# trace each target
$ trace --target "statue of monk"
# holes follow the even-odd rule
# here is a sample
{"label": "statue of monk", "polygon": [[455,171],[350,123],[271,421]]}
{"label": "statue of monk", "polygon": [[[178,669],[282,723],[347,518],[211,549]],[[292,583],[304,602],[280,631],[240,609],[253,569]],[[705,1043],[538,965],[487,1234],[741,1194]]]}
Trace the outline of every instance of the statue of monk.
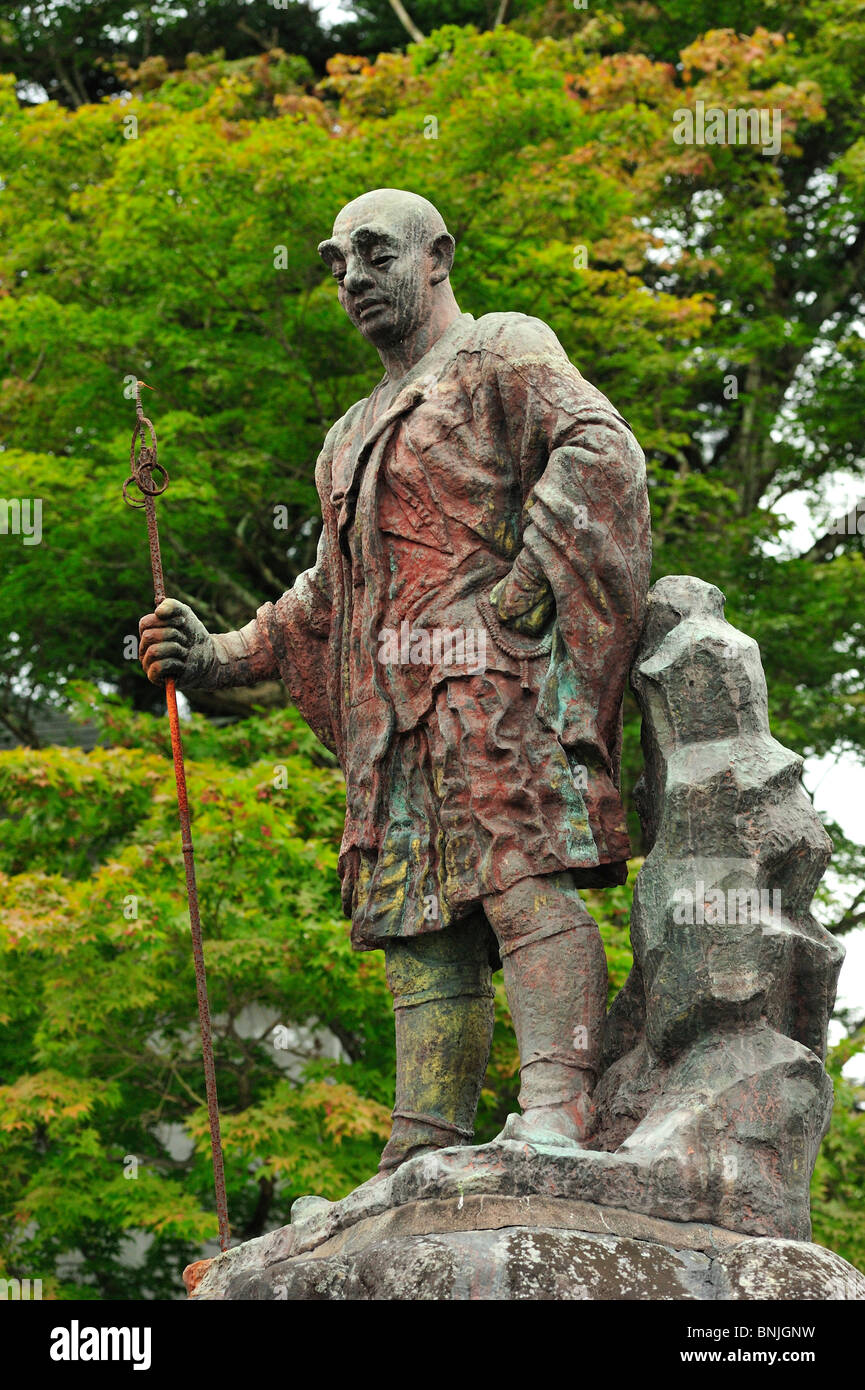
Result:
{"label": "statue of monk", "polygon": [[450,280],[455,244],[435,206],[414,193],[382,188],[350,201],[319,248],[350,321],[378,351],[385,375],[330,429],[314,470],[324,521],[315,565],[236,633],[210,634],[187,605],[169,597],[141,621],[141,659],[151,682],[174,678],[186,690],[250,685],[279,675],[312,730],[338,758],[346,780],[346,816],[339,863],[343,902],[356,950],[382,949],[395,1010],[397,1073],[392,1132],[379,1164],[384,1175],[423,1151],[470,1143],[493,1030],[492,971],[502,968],[520,1055],[520,1115],[510,1115],[501,1138],[583,1145],[590,1137],[607,993],[605,948],[580,891],[624,882],[630,844],[619,787],[623,692],[644,617],[650,566],[650,531],[644,456],[626,420],[571,363],[553,332],[538,319],[514,311],[474,316],[460,311]]}

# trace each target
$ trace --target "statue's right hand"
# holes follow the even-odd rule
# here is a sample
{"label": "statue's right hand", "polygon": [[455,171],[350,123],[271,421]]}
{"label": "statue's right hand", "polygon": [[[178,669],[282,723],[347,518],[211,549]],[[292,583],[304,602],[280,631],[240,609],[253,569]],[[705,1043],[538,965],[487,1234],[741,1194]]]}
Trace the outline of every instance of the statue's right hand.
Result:
{"label": "statue's right hand", "polygon": [[153,612],[142,617],[139,624],[139,656],[148,679],[155,684],[162,684],[168,679],[174,679],[181,687],[192,688],[204,684],[216,661],[213,638],[188,606],[177,600],[165,598]]}

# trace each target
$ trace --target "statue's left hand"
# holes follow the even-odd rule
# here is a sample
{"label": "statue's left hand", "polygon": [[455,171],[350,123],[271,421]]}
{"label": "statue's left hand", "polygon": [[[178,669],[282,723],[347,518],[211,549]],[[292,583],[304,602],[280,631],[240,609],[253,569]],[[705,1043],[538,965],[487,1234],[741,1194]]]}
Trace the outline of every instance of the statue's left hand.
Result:
{"label": "statue's left hand", "polygon": [[545,576],[534,572],[521,554],[509,573],[498,582],[490,593],[490,600],[501,622],[515,631],[537,637],[544,632],[555,610],[555,603],[552,591]]}

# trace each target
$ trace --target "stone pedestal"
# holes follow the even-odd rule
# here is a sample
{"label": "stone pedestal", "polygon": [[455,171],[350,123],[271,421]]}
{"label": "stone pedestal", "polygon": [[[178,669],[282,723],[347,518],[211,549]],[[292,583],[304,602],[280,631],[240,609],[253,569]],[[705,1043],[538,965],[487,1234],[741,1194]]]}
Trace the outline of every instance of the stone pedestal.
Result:
{"label": "stone pedestal", "polygon": [[367,1183],[338,1204],[309,1196],[295,1204],[290,1225],[188,1268],[185,1277],[191,1296],[199,1300],[621,1300],[864,1299],[865,1277],[838,1256],[808,1242],[748,1235],[705,1223],[672,1221],[576,1197],[588,1167],[594,1165],[599,1182],[614,1155],[584,1153],[574,1148],[544,1149],[509,1142],[470,1149],[453,1149],[411,1160],[389,1179]]}

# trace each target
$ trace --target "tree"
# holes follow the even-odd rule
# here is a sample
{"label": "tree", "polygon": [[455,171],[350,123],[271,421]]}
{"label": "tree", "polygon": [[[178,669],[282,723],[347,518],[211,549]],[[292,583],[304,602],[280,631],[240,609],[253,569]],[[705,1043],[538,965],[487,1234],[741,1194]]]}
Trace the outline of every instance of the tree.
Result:
{"label": "tree", "polygon": [[224,59],[232,60],[279,47],[306,58],[321,73],[333,47],[308,0],[286,0],[277,6],[255,4],[253,0],[187,0],[182,7],[168,0],[136,4],[121,0],[41,0],[34,3],[8,5],[0,23],[0,66],[17,74],[24,100],[39,100],[39,89],[71,109],[123,91],[123,82],[116,65],[121,58],[121,72],[159,55],[172,66],[182,66],[188,54],[220,52]]}
{"label": "tree", "polygon": [[[180,1270],[216,1232],[187,915],[165,720],[134,716],[90,691],[86,712],[100,719],[110,747],[5,753],[0,760],[0,793],[5,813],[0,882],[3,996],[0,1044],[4,1084],[0,1089],[0,1262],[8,1276],[43,1278],[45,1296],[113,1298],[178,1297]],[[372,1173],[389,1126],[393,1068],[390,1005],[379,956],[353,957],[340,916],[335,866],[344,797],[340,776],[296,715],[283,713],[217,733],[200,717],[185,729],[220,1094],[230,1209],[234,1232],[248,1237],[287,1221],[291,1200],[307,1191],[345,1192]],[[128,1247],[133,1236],[148,1244],[144,1269],[129,1266]],[[324,1046],[338,1037],[339,1058]]]}
{"label": "tree", "polygon": [[492,29],[499,6],[499,0],[452,0],[410,0],[404,8],[408,11],[408,23],[398,14],[392,0],[357,0],[352,6],[351,18],[335,24],[331,32],[336,51],[372,57],[395,49],[404,48],[409,39],[417,39],[417,32],[426,36],[445,25],[474,25],[480,29]]}

